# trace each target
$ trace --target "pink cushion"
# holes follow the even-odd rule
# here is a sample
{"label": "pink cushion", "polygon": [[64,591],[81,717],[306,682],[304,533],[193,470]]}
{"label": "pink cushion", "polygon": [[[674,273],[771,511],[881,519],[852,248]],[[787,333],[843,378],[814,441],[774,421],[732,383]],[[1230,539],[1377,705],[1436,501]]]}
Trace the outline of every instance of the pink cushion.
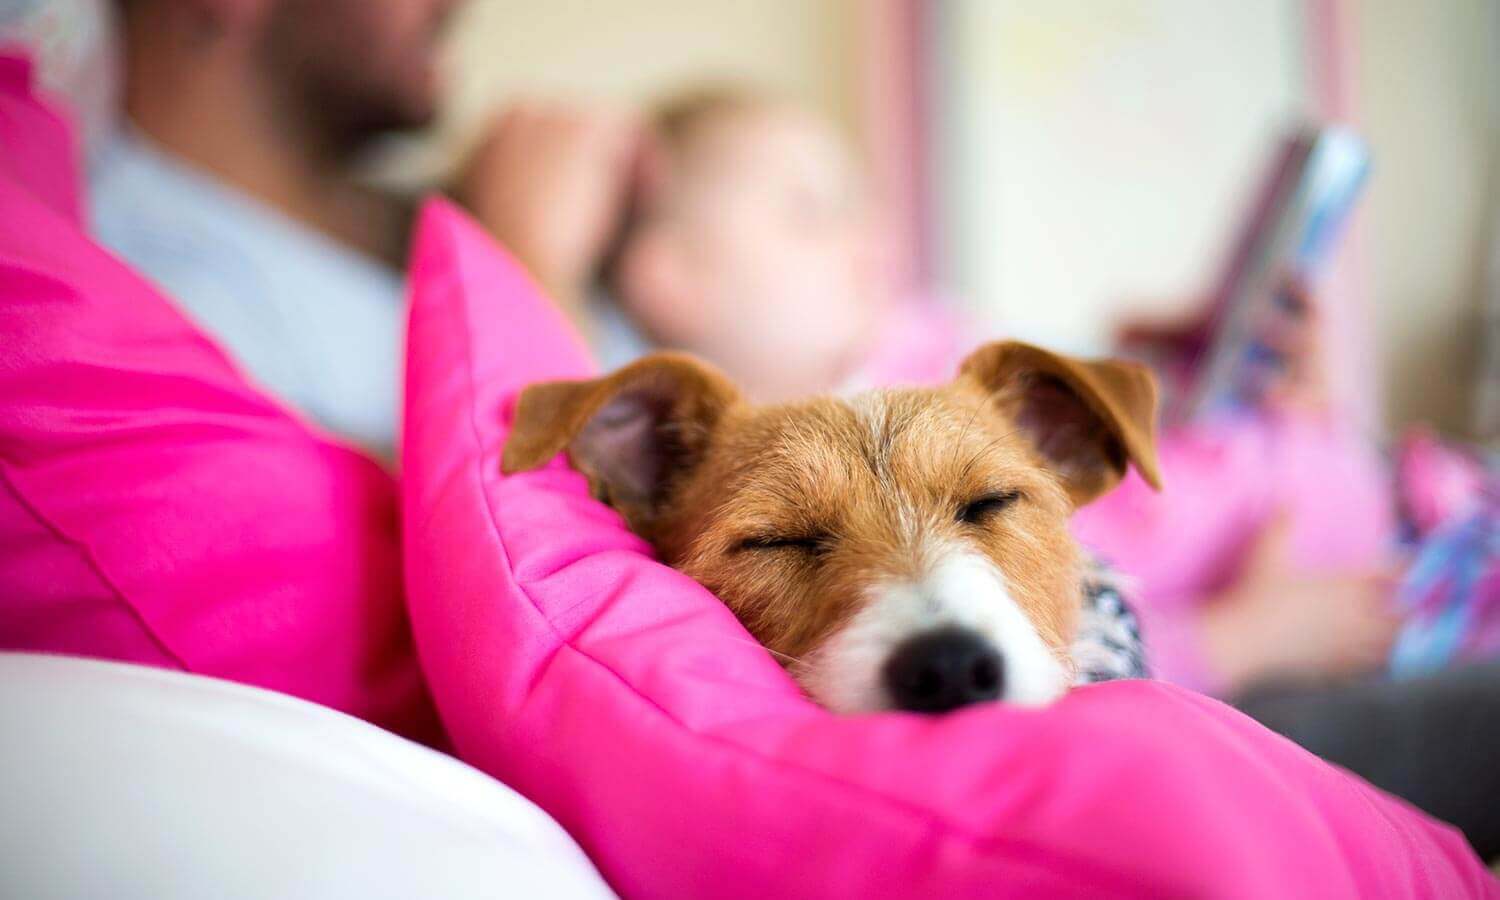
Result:
{"label": "pink cushion", "polygon": [[[435,739],[436,723],[415,661],[402,602],[395,485],[377,464],[314,433],[242,380],[220,352],[148,285],[87,239],[70,216],[17,179],[43,161],[72,159],[53,131],[34,129],[7,134],[0,146],[0,649],[64,652],[172,667],[280,690],[349,712],[419,738]],[[38,110],[24,79],[0,76],[0,112]]]}
{"label": "pink cushion", "polygon": [[429,684],[460,755],[528,794],[573,833],[617,889],[631,896],[1035,896],[1041,894],[1136,896],[1500,896],[1459,834],[1321,761],[1215,701],[1155,682],[1122,682],[1081,689],[1045,711],[991,705],[937,718],[897,714],[839,718],[815,708],[719,602],[691,580],[657,563],[611,511],[588,498],[583,480],[560,461],[541,471],[501,477],[498,460],[513,396],[529,381],[591,372],[577,338],[517,267],[451,206],[436,201],[423,212],[413,270],[403,486],[409,604]]}
{"label": "pink cushion", "polygon": [[75,223],[82,221],[76,145],[69,122],[32,94],[33,65],[28,56],[0,50],[0,171],[30,191],[35,198]]}

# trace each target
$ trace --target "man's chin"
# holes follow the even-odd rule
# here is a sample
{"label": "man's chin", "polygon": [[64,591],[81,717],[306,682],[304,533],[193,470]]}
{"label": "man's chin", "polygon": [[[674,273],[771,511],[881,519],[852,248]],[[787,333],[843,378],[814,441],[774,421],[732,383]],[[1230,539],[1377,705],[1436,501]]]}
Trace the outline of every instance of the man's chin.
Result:
{"label": "man's chin", "polygon": [[436,104],[426,104],[419,107],[412,107],[403,110],[400,115],[393,116],[386,130],[394,132],[405,132],[420,131],[428,129],[437,121],[438,113]]}
{"label": "man's chin", "polygon": [[433,125],[437,119],[438,108],[436,103],[428,99],[402,98],[393,98],[387,102],[379,105],[367,103],[363,105],[358,116],[351,118],[352,129],[349,138],[356,142],[362,142],[388,136],[398,136],[422,131]]}

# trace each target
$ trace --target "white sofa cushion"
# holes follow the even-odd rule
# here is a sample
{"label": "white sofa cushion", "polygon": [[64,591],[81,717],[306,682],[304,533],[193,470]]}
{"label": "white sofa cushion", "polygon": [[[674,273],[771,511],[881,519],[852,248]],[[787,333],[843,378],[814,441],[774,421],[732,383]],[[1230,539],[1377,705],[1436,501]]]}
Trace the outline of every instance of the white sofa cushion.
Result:
{"label": "white sofa cushion", "polygon": [[198,676],[113,663],[63,657],[5,653],[0,656],[0,889],[4,896],[83,898],[470,897],[607,897],[610,893],[580,849],[553,820],[515,792],[475,769],[348,716],[282,695]]}

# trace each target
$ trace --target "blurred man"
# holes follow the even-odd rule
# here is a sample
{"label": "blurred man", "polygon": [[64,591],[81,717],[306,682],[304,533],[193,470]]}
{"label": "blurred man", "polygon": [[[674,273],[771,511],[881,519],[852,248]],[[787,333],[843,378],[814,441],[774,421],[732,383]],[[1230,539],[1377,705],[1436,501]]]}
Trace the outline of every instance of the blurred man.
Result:
{"label": "blurred man", "polygon": [[[227,349],[249,376],[334,432],[379,455],[390,457],[395,441],[402,327],[401,270],[413,212],[412,202],[362,183],[356,167],[372,140],[387,133],[418,129],[432,122],[438,107],[440,38],[456,0],[119,0],[125,67],[125,122],[96,165],[91,191],[97,236],[155,281]],[[565,290],[600,252],[587,237],[608,235],[620,192],[629,138],[625,124],[594,117],[520,110],[503,121],[462,181],[461,192],[501,239],[516,246],[545,283]]]}

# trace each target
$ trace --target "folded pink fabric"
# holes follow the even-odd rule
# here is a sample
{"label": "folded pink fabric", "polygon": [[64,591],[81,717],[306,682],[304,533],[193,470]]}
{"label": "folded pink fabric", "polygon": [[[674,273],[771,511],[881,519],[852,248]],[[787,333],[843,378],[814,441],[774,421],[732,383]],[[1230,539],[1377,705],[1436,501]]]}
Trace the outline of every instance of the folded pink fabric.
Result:
{"label": "folded pink fabric", "polygon": [[68,121],[32,92],[33,64],[27,56],[0,48],[0,152],[0,169],[35,198],[69,221],[82,223],[81,186],[77,145]]}
{"label": "folded pink fabric", "polygon": [[[8,131],[0,148],[0,649],[62,652],[177,668],[276,689],[343,710],[419,739],[437,740],[437,724],[415,660],[402,602],[395,483],[375,462],[318,434],[246,383],[218,350],[147,284],[86,238],[69,209],[67,184],[77,184],[65,130],[25,128]],[[0,123],[48,120],[13,59],[0,58]]]}
{"label": "folded pink fabric", "polygon": [[1215,701],[1158,682],[1119,682],[1083,688],[1044,711],[989,704],[938,718],[899,714],[838,718],[815,707],[719,602],[693,581],[661,565],[561,460],[540,471],[502,477],[498,459],[513,398],[531,380],[588,375],[592,369],[574,334],[518,267],[456,209],[436,201],[423,214],[417,242],[409,339],[403,492],[409,601],[424,668],[459,755],[528,794],[570,830],[621,894],[640,897],[935,896],[1497,897],[1500,890],[1457,833],[1329,765]]}

